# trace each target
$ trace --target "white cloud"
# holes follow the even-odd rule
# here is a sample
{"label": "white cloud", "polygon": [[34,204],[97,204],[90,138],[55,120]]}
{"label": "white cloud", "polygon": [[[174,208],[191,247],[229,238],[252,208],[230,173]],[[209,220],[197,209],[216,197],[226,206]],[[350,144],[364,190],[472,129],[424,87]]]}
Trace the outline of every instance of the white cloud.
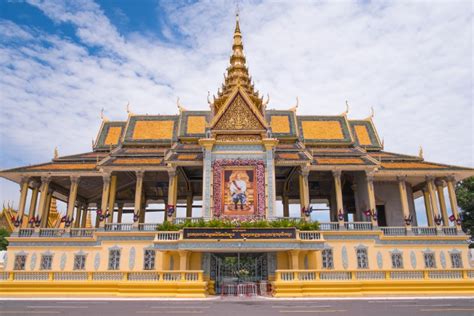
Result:
{"label": "white cloud", "polygon": [[[257,88],[271,96],[270,107],[283,109],[293,106],[296,95],[301,98],[299,114],[338,114],[344,110],[344,100],[349,100],[352,118],[365,118],[373,105],[376,112],[375,122],[388,150],[416,155],[419,145],[423,145],[426,160],[469,166],[473,166],[472,53],[471,5],[469,1],[431,2],[323,2],[301,1],[283,2],[244,2],[241,8],[241,26],[248,63]],[[90,150],[91,139],[95,137],[100,123],[99,112],[102,107],[110,119],[126,119],[125,105],[129,100],[134,113],[176,113],[176,96],[188,109],[207,109],[206,91],[216,92],[221,83],[230,52],[233,27],[233,2],[204,1],[185,6],[176,6],[173,1],[159,8],[166,14],[169,25],[164,26],[167,43],[142,34],[120,34],[96,3],[85,1],[29,1],[56,23],[73,25],[80,42],[19,25],[7,20],[0,20],[0,80],[1,112],[0,123],[1,167],[6,168],[49,160],[56,145],[62,154],[71,154]],[[0,200],[17,199],[17,188],[2,180]],[[181,44],[175,34],[177,29],[186,41]],[[99,50],[99,54],[89,55],[89,47]]]}

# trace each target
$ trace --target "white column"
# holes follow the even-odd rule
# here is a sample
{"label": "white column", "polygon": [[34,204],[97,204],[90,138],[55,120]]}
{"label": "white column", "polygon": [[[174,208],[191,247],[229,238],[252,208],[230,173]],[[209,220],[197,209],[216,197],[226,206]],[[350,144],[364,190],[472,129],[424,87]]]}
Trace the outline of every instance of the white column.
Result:
{"label": "white column", "polygon": [[20,198],[18,211],[16,220],[19,221],[19,226],[15,229],[17,230],[22,227],[23,223],[23,219],[25,211],[25,208],[27,196],[29,185],[29,178],[25,177],[22,177],[20,183]]}
{"label": "white column", "polygon": [[[456,219],[459,219],[459,215],[458,208],[457,199],[455,189],[455,185],[456,181],[454,177],[448,177],[447,180],[447,184],[451,209],[452,209],[452,213]],[[456,224],[457,230],[460,231],[462,230],[461,225]]]}
{"label": "white column", "polygon": [[[144,171],[137,171],[136,174],[136,188],[135,195],[134,212],[134,216],[136,216],[140,217],[140,212],[144,211],[142,209],[141,211],[142,203],[142,191],[143,185]],[[138,227],[139,225],[138,221],[134,221],[133,227]]]}
{"label": "white column", "polygon": [[66,220],[70,221],[72,219],[75,206],[76,202],[78,187],[80,179],[78,176],[71,176],[70,181],[71,181],[70,192],[68,200],[67,212],[66,216]]}
{"label": "white column", "polygon": [[[345,217],[343,206],[342,183],[341,185],[341,171],[339,170],[335,170],[332,172],[333,176],[335,188],[336,198],[337,214],[339,225],[340,227],[344,227],[344,215]],[[339,218],[340,215],[343,218]]]}
{"label": "white column", "polygon": [[407,230],[411,230],[411,223],[409,226],[407,220],[410,216],[410,212],[408,202],[406,186],[406,176],[398,176],[397,178],[398,182],[400,197],[401,205],[405,223]]}

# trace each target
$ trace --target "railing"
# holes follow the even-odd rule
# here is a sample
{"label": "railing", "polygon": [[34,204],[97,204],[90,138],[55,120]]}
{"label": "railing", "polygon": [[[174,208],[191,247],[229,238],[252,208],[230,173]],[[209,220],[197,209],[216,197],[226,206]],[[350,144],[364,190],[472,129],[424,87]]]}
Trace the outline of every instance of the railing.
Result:
{"label": "railing", "polygon": [[328,222],[324,223],[324,222],[319,224],[319,229],[322,231],[335,231],[339,230],[339,223],[337,222]]}
{"label": "railing", "polygon": [[41,228],[39,232],[39,237],[61,237],[65,234],[66,230],[61,228]]}
{"label": "railing", "polygon": [[32,236],[34,232],[34,228],[21,228],[18,233],[18,237],[30,237]]}
{"label": "railing", "polygon": [[364,231],[369,231],[373,229],[373,226],[371,222],[347,222],[343,224],[347,230]]}
{"label": "railing", "polygon": [[299,236],[299,239],[302,240],[322,240],[321,235],[321,233],[317,231],[300,231],[298,232]]}
{"label": "railing", "polygon": [[133,224],[127,223],[106,223],[105,226],[105,231],[132,231],[133,229]]}
{"label": "railing", "polygon": [[160,241],[176,241],[180,239],[181,233],[178,231],[161,231],[163,232],[158,232],[156,236],[156,239]]}
{"label": "railing", "polygon": [[414,227],[413,226],[412,231],[414,235],[429,236],[433,236],[437,235],[437,229],[434,227]]}
{"label": "railing", "polygon": [[385,273],[384,271],[357,271],[359,272],[355,272],[355,278],[358,280],[373,280],[384,279],[386,278]]}
{"label": "railing", "polygon": [[443,227],[442,230],[445,235],[454,236],[454,235],[458,235],[458,231],[456,227]]}
{"label": "railing", "polygon": [[58,281],[81,281],[88,280],[88,273],[86,272],[54,272],[53,275],[53,280]]}
{"label": "railing", "polygon": [[14,275],[13,276],[13,280],[18,281],[46,281],[50,279],[50,273],[48,272],[9,272]]}
{"label": "railing", "polygon": [[422,279],[424,278],[424,274],[423,271],[394,271],[390,272],[390,278],[396,280],[407,280],[418,279]]}
{"label": "railing", "polygon": [[198,282],[203,281],[203,271],[198,270],[196,271],[154,271],[132,272],[109,271],[91,272],[81,271],[67,272],[47,271],[29,272],[21,271],[3,272],[0,276],[0,282],[9,280],[18,281],[104,281],[111,281],[156,282],[173,282],[177,281]]}
{"label": "railing", "polygon": [[474,270],[462,269],[457,269],[453,270],[414,270],[410,271],[394,270],[364,271],[357,270],[347,271],[317,270],[277,270],[275,274],[276,280],[284,282],[289,281],[339,281],[362,280],[409,280],[430,279],[434,280],[441,279],[474,279]]}
{"label": "railing", "polygon": [[7,272],[0,272],[0,281],[4,280],[8,280],[9,276],[9,273]]}
{"label": "railing", "polygon": [[302,218],[300,217],[275,217],[271,219],[274,220],[283,220],[298,221],[302,220]]}
{"label": "railing", "polygon": [[196,223],[205,219],[202,217],[177,217],[172,221],[176,224],[184,224],[186,222]]}
{"label": "railing", "polygon": [[[350,272],[338,271],[321,271],[319,274],[319,278],[322,280],[350,280],[351,278],[351,274]],[[316,275],[317,277],[317,272]]]}
{"label": "railing", "polygon": [[140,223],[138,227],[139,230],[142,231],[156,231],[158,227],[159,224],[157,223]]}
{"label": "railing", "polygon": [[406,227],[380,227],[381,230],[385,236],[403,236],[407,235],[407,231]]}
{"label": "railing", "polygon": [[431,279],[461,279],[463,278],[462,271],[456,270],[452,271],[446,270],[444,271],[428,271],[428,277]]}
{"label": "railing", "polygon": [[70,235],[72,237],[91,237],[95,234],[93,233],[97,230],[94,228],[71,228]]}

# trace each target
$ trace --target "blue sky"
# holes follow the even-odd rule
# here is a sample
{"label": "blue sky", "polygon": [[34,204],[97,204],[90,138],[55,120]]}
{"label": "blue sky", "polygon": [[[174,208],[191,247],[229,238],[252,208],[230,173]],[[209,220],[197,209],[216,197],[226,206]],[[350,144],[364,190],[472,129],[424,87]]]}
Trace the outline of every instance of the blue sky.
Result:
{"label": "blue sky", "polygon": [[[62,155],[89,151],[100,124],[100,112],[103,107],[109,119],[125,120],[127,102],[134,113],[173,114],[177,112],[176,97],[187,109],[207,109],[206,92],[216,93],[228,62],[234,24],[235,1],[99,1],[85,0],[67,1],[0,1],[0,169],[49,161],[56,145]],[[363,118],[369,115],[371,106],[375,108],[375,123],[388,151],[416,154],[422,144],[426,160],[473,167],[472,44],[472,4],[468,1],[301,1],[240,1],[241,25],[248,64],[257,89],[263,94],[270,94],[270,108],[285,109],[292,107],[298,95],[300,101],[299,114],[339,114],[345,110],[345,99],[350,103],[349,118]],[[0,179],[0,200],[13,200],[17,203],[18,187]]]}

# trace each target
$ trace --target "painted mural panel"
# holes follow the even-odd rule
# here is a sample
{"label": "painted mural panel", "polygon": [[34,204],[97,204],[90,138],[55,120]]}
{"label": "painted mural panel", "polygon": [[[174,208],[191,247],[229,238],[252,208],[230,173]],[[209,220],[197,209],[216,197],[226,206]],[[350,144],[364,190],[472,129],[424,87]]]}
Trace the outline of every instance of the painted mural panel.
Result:
{"label": "painted mural panel", "polygon": [[243,218],[265,217],[265,171],[264,162],[260,160],[223,159],[214,161],[213,165],[214,181],[213,185],[214,207],[213,215],[216,217]]}
{"label": "painted mural panel", "polygon": [[256,210],[255,189],[255,167],[249,166],[226,166],[222,174],[223,178],[221,189],[222,198],[224,203],[223,208],[223,215],[244,215],[248,216],[255,215]]}

